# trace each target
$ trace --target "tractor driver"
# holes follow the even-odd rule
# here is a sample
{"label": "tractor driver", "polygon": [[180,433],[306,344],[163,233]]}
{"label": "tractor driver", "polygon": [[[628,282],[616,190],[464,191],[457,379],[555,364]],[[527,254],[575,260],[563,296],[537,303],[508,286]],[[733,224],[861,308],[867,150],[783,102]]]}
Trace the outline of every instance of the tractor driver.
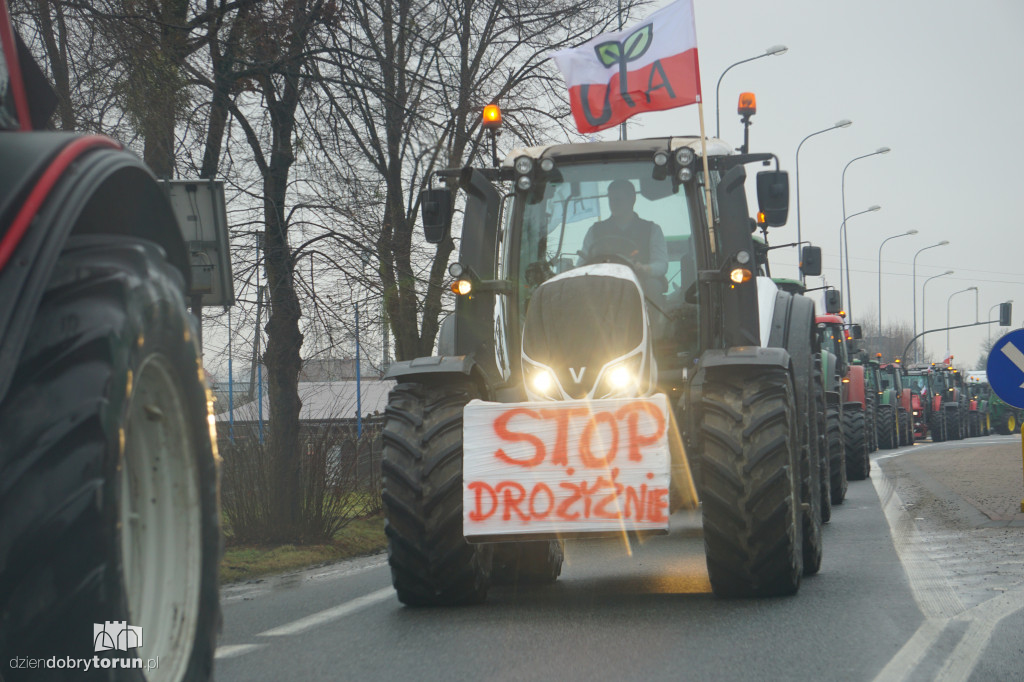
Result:
{"label": "tractor driver", "polygon": [[[632,261],[644,290],[649,294],[663,294],[668,288],[665,276],[667,271],[668,253],[663,231],[656,223],[640,218],[633,209],[636,198],[635,188],[630,180],[616,179],[609,184],[607,194],[611,214],[609,218],[597,222],[590,227],[583,242],[582,253],[585,260],[592,256],[606,253],[604,245],[614,245],[614,252]],[[600,250],[595,253],[590,253],[595,246]]]}

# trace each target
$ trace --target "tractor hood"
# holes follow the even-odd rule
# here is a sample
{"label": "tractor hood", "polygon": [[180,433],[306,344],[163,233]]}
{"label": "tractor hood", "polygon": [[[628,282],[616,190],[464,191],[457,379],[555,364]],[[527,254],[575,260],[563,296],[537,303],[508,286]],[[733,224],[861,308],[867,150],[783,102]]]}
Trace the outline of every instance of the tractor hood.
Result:
{"label": "tractor hood", "polygon": [[655,383],[655,372],[648,318],[641,285],[632,269],[626,265],[605,263],[579,267],[548,280],[540,285],[531,298],[524,325],[522,349],[523,371],[527,394],[532,401],[641,396],[650,393]]}

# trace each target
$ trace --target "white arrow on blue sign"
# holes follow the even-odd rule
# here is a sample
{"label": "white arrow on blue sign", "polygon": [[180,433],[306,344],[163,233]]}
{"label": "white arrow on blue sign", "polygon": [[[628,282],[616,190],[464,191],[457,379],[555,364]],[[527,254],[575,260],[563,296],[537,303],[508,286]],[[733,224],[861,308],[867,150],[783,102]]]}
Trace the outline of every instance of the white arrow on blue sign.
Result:
{"label": "white arrow on blue sign", "polygon": [[1008,332],[994,344],[989,354],[987,365],[987,378],[994,392],[1006,403],[1018,408],[1024,408],[1024,328]]}

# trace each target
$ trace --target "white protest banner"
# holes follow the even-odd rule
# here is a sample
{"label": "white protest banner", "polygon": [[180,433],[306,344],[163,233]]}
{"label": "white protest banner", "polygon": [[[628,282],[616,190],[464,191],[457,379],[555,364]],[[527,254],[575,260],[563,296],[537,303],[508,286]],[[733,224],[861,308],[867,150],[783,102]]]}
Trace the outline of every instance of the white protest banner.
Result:
{"label": "white protest banner", "polygon": [[463,429],[464,531],[466,538],[537,534],[615,533],[625,530],[668,530],[670,457],[668,437],[671,417],[667,398],[660,394],[646,398],[504,404],[473,400],[464,409]]}

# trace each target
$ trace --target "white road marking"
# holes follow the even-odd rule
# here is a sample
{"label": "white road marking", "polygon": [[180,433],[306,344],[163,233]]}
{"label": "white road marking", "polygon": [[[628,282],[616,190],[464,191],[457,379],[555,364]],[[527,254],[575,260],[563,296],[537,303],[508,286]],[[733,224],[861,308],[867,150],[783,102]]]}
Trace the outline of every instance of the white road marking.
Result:
{"label": "white road marking", "polygon": [[994,630],[1002,620],[1024,608],[1024,589],[1020,588],[979,604],[960,616],[955,620],[969,622],[968,629],[955,649],[949,656],[936,678],[936,682],[964,682],[970,678],[979,659],[983,653]]}
{"label": "white road marking", "polygon": [[265,646],[261,644],[242,644],[240,645],[231,645],[221,646],[216,649],[215,655],[215,659],[223,659],[230,658],[242,655]]}
{"label": "white road marking", "polygon": [[[949,624],[954,621],[968,623],[967,630],[951,653],[945,657],[943,666],[935,680],[946,682],[966,682],[971,676],[995,629],[1003,619],[1024,609],[1024,588],[1018,588],[966,609],[948,580],[945,572],[939,564],[929,557],[927,540],[921,537],[912,518],[885,473],[878,467],[878,474],[871,477],[890,527],[894,545],[909,580],[914,597],[925,617],[925,621],[875,678],[875,682],[895,682],[909,679]],[[875,458],[888,459],[914,450],[908,449]]]}
{"label": "white road marking", "polygon": [[258,636],[269,637],[292,635],[297,634],[316,627],[324,623],[341,618],[368,607],[378,602],[393,598],[395,594],[393,588],[388,587],[300,619],[279,627],[259,633]]}
{"label": "white road marking", "polygon": [[948,619],[965,612],[965,607],[949,583],[946,574],[939,565],[928,556],[927,549],[913,519],[905,510],[906,506],[897,494],[891,481],[881,471],[881,475],[870,477],[881,500],[884,512],[889,524],[895,548],[907,574],[915,599],[926,618]]}
{"label": "white road marking", "polygon": [[907,679],[921,662],[928,651],[941,634],[948,622],[944,619],[926,619],[919,628],[875,678],[875,682],[887,682]]}

